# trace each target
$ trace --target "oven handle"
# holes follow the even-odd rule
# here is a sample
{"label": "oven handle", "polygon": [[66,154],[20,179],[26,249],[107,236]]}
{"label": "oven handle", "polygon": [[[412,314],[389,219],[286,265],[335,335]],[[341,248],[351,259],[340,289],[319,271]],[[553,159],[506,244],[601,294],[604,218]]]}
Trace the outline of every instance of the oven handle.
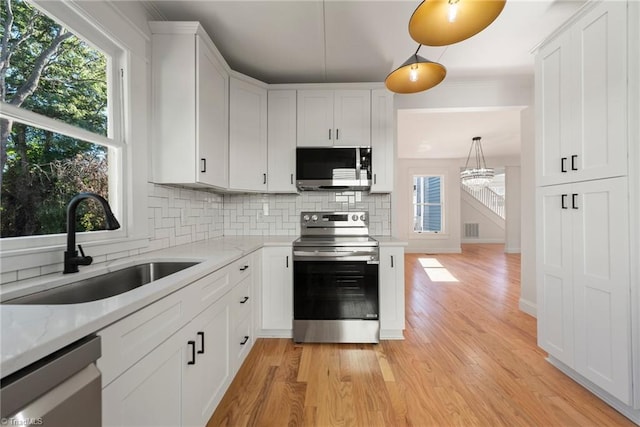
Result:
{"label": "oven handle", "polygon": [[379,264],[379,259],[377,255],[367,254],[348,254],[340,255],[325,253],[305,253],[307,252],[297,253],[294,250],[294,256],[293,258],[294,262],[299,261],[324,261],[328,262],[333,261],[346,261],[365,262],[368,264]]}

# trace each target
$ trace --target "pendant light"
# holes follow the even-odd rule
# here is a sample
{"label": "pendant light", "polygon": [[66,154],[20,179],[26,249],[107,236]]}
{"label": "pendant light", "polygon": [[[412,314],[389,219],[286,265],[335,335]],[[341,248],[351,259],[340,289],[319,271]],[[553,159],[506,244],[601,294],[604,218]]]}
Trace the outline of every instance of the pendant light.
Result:
{"label": "pendant light", "polygon": [[[461,182],[470,187],[477,189],[487,186],[494,179],[494,170],[486,167],[486,164],[481,144],[481,137],[473,137],[471,145],[464,169],[460,174]],[[471,157],[473,151],[475,159],[475,167],[469,167],[469,164]]]}
{"label": "pendant light", "polygon": [[412,38],[418,43],[430,46],[444,46],[462,41],[480,32],[494,21],[504,8],[506,0],[424,0],[415,10],[409,22],[409,32]]}
{"label": "pendant light", "polygon": [[424,58],[418,55],[421,45],[419,45],[415,53],[399,67],[388,75],[385,80],[386,87],[391,91],[397,93],[406,94],[420,92],[432,88],[441,82],[446,77],[446,68],[442,65]]}

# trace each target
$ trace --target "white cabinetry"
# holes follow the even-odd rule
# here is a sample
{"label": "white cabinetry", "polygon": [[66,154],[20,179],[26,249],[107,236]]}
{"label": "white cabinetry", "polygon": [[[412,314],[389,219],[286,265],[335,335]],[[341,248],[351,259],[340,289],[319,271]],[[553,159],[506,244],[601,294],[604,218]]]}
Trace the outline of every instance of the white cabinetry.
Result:
{"label": "white cabinetry", "polygon": [[627,175],[627,144],[620,141],[627,141],[627,84],[627,23],[626,4],[622,2],[603,2],[578,19],[569,29],[540,49],[536,59],[537,114],[539,122],[539,143],[537,147],[538,185],[545,185]]}
{"label": "white cabinetry", "polygon": [[231,190],[254,191],[267,191],[267,90],[257,85],[232,77],[230,81],[229,150],[229,186]]}
{"label": "white cabinetry", "polygon": [[372,90],[371,97],[371,138],[372,160],[372,171],[373,175],[372,180],[371,193],[388,193],[393,191],[395,154],[395,137],[393,94],[385,89]]}
{"label": "white cabinetry", "polygon": [[257,284],[253,283],[254,255],[248,255],[104,329],[99,332],[103,343],[103,356],[97,363],[103,375],[103,426],[142,425],[204,426],[212,415],[254,342],[252,291]]}
{"label": "white cabinetry", "polygon": [[371,146],[371,90],[298,90],[297,95],[297,146],[332,146],[336,145],[349,146]]}
{"label": "white cabinetry", "polygon": [[404,278],[404,247],[398,247],[380,246],[379,285],[380,337],[382,339],[403,339],[403,330],[405,329]]}
{"label": "white cabinetry", "polygon": [[261,319],[262,336],[291,337],[293,314],[293,274],[292,247],[289,245],[281,247],[264,247],[262,260],[263,268],[263,282],[261,300],[262,304]]}
{"label": "white cabinetry", "polygon": [[228,105],[229,85],[224,60],[200,25],[192,22],[150,22],[152,37],[152,79],[153,95],[151,152],[152,156],[152,181],[159,183],[228,188]]}
{"label": "white cabinetry", "polygon": [[630,367],[631,347],[630,340],[629,259],[627,179],[623,177],[539,188],[537,205],[541,228],[538,232],[539,264],[538,299],[541,309],[539,313],[539,344],[550,354],[625,403],[630,404]]}
{"label": "white cabinetry", "polygon": [[297,192],[295,184],[296,162],[296,90],[269,90],[268,95],[268,152],[267,159],[268,165],[267,169],[268,177],[267,186],[269,192],[284,193],[293,193]]}
{"label": "white cabinetry", "polygon": [[638,326],[632,321],[639,308],[629,295],[637,295],[638,277],[631,260],[638,255],[638,249],[629,236],[638,231],[638,197],[635,170],[638,166],[638,130],[633,113],[638,111],[639,93],[632,83],[638,79],[638,30],[640,10],[633,2],[594,2],[578,14],[564,30],[541,47],[536,57],[537,141],[536,255],[538,319],[538,344],[549,353],[550,361],[617,409],[640,421],[640,413],[637,409],[639,389],[633,390],[633,377],[638,378],[638,344],[633,342],[638,336]]}

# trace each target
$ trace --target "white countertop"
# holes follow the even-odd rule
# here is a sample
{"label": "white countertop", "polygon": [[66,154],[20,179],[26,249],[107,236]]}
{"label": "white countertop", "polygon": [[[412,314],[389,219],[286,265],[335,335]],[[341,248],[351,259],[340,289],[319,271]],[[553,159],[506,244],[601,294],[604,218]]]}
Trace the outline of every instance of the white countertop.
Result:
{"label": "white countertop", "polygon": [[109,325],[214,271],[264,246],[290,244],[296,237],[227,237],[178,246],[133,257],[81,268],[80,272],[72,275],[54,274],[19,282],[14,285],[3,285],[1,296],[3,300],[87,278],[143,262],[156,261],[201,261],[197,265],[117,296],[86,303],[62,305],[0,305],[0,347],[1,351],[0,374],[4,377],[77,340],[93,333]]}
{"label": "white countertop", "polygon": [[[174,261],[200,261],[197,265],[122,294],[101,300],[78,304],[58,305],[0,305],[0,347],[1,351],[0,374],[4,377],[77,340],[94,333],[210,273],[264,246],[290,245],[298,236],[260,237],[224,237],[160,250],[121,260],[117,260],[93,266],[81,267],[81,271],[70,276],[59,273],[27,280],[11,285],[4,285],[1,290],[0,298],[4,300],[87,278],[143,262]],[[406,246],[406,242],[387,236],[372,236],[383,246]]]}

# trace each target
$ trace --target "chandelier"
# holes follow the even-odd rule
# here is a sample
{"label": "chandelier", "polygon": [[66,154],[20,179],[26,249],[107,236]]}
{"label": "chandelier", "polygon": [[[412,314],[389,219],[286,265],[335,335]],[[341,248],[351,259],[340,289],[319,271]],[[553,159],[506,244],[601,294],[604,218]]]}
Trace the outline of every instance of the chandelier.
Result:
{"label": "chandelier", "polygon": [[[486,186],[494,179],[494,170],[491,168],[487,168],[481,144],[481,137],[473,137],[471,145],[464,169],[460,174],[461,182],[470,187],[478,189]],[[474,154],[475,160],[475,167],[469,167],[472,154]]]}

